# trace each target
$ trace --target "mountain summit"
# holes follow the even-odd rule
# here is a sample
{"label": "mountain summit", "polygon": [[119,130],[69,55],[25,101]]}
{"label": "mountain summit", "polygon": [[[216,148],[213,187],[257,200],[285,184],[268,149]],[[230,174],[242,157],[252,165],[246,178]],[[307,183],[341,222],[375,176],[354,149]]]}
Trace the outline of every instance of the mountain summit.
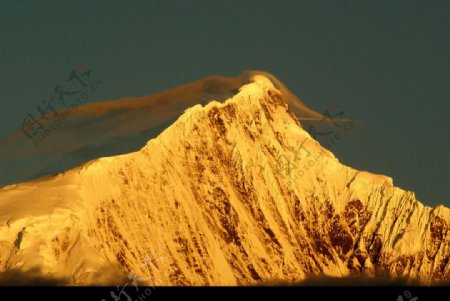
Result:
{"label": "mountain summit", "polygon": [[373,277],[382,274],[416,280],[425,285],[450,280],[450,209],[440,206],[432,209],[417,201],[413,193],[394,187],[391,178],[353,169],[343,165],[331,152],[324,148],[305,131],[269,78],[256,74],[249,83],[242,86],[238,93],[223,103],[215,101],[189,108],[174,123],[136,152],[124,155],[97,159],[63,173],[25,183],[6,186],[0,190],[0,277],[7,278],[10,274],[33,275],[71,285],[118,284],[118,280],[133,277],[143,284],[170,285],[248,285],[275,281],[296,282],[319,275],[335,277],[358,276]]}

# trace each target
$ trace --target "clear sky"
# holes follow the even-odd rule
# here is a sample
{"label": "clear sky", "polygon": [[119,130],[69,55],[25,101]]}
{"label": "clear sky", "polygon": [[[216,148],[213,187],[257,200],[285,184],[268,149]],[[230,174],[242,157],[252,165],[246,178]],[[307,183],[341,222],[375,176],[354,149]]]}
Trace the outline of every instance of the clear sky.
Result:
{"label": "clear sky", "polygon": [[329,147],[342,162],[355,168],[391,176],[397,186],[414,191],[419,199],[429,205],[443,204],[450,207],[449,158],[450,64],[450,1],[252,1],[217,0],[165,1],[10,1],[0,0],[0,134],[1,138],[20,127],[26,114],[35,110],[38,104],[52,93],[56,84],[67,79],[69,71],[77,64],[83,64],[103,79],[103,85],[89,101],[98,101],[126,97],[147,95],[210,75],[234,76],[246,69],[265,70],[274,74],[309,107],[322,113],[325,109],[344,111],[346,116],[361,120],[357,130]]}

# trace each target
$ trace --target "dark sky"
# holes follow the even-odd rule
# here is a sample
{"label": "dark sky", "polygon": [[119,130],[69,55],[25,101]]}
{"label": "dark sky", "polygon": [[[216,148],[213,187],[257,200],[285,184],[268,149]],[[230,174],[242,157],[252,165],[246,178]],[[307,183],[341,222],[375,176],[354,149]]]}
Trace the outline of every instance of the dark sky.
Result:
{"label": "dark sky", "polygon": [[55,85],[66,80],[74,65],[83,64],[103,80],[103,84],[90,101],[147,95],[210,75],[234,76],[246,69],[265,70],[274,74],[309,107],[321,113],[326,109],[344,111],[346,116],[361,120],[354,132],[329,147],[342,162],[355,168],[391,176],[397,186],[416,192],[416,196],[426,204],[450,206],[449,142],[450,52],[450,1],[219,1],[215,0],[203,1],[0,1],[0,130],[0,138],[20,127],[25,115],[35,110],[41,100],[52,94]]}

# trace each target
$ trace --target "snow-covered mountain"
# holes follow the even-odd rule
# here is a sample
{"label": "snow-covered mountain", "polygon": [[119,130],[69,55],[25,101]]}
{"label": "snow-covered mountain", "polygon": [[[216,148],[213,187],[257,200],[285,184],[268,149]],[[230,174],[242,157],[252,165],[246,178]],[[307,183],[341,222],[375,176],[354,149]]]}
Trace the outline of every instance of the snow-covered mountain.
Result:
{"label": "snow-covered mountain", "polygon": [[144,284],[171,285],[242,285],[276,281],[297,282],[314,275],[343,277],[353,275],[375,276],[382,273],[419,280],[423,285],[450,280],[450,210],[442,206],[431,208],[423,205],[415,199],[414,193],[394,187],[391,178],[353,169],[342,164],[304,130],[270,79],[257,74],[236,95],[222,103],[215,101],[189,108],[171,125],[139,151],[124,155],[97,159],[63,173],[25,183],[7,186],[0,190],[0,277],[13,273],[38,275],[50,279],[60,279],[67,284],[116,284],[129,276]]}

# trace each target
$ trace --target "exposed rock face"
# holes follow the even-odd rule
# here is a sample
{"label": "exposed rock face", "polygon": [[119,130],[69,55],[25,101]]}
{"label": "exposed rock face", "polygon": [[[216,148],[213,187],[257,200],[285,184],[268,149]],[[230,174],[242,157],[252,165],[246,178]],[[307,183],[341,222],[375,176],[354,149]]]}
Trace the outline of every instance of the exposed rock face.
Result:
{"label": "exposed rock face", "polygon": [[262,76],[255,76],[253,83],[243,86],[238,94],[224,103],[211,102],[204,107],[197,105],[189,109],[173,124],[139,151],[125,155],[98,159],[56,176],[26,183],[8,186],[0,190],[0,271],[37,271],[47,277],[67,280],[69,285],[116,283],[131,272],[144,284],[175,285],[243,285],[277,280],[297,282],[311,275],[344,276],[358,274],[371,276],[381,272],[420,280],[424,284],[450,280],[450,210],[441,206],[434,208],[426,207],[416,200],[413,193],[394,187],[391,178],[352,169],[341,164],[332,153],[320,146],[300,125],[269,80]]}

